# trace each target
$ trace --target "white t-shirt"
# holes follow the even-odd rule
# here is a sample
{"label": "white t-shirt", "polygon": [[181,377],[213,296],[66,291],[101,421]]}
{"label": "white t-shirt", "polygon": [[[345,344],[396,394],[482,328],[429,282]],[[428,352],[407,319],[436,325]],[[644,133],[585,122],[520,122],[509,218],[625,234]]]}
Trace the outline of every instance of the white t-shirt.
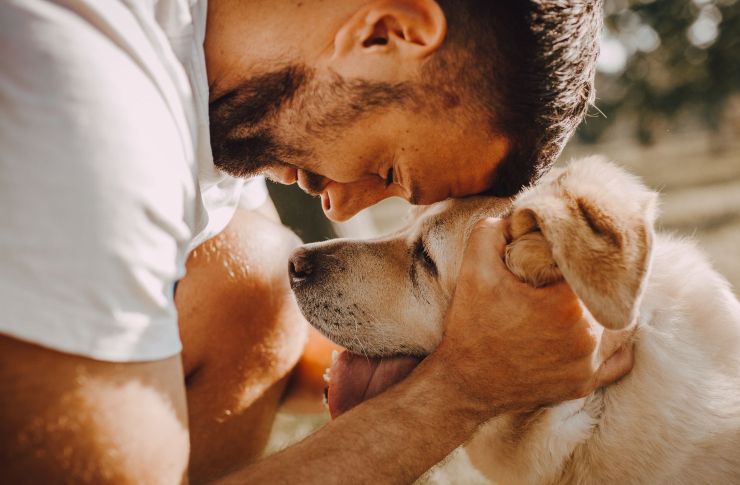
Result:
{"label": "white t-shirt", "polygon": [[263,180],[245,183],[217,171],[212,162],[208,128],[208,90],[203,49],[206,1],[170,0],[5,0],[0,3],[0,265],[0,333],[61,351],[109,361],[138,361],[160,359],[177,354],[181,348],[173,297],[174,283],[183,276],[188,250],[224,228],[239,203],[257,206],[267,197]]}

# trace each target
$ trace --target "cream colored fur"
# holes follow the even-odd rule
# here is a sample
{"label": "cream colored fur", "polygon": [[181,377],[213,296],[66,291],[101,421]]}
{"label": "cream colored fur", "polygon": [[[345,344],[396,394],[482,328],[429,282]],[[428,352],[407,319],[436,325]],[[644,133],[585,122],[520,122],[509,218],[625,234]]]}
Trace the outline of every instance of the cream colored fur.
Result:
{"label": "cream colored fur", "polygon": [[[451,298],[465,244],[473,224],[483,216],[510,217],[511,237],[505,259],[512,272],[537,287],[565,278],[588,310],[605,327],[615,329],[635,323],[635,368],[626,378],[587,397],[530,413],[502,416],[484,425],[466,448],[473,462],[500,484],[740,484],[740,305],[725,281],[690,242],[653,232],[656,195],[631,175],[603,159],[591,158],[557,169],[513,201],[486,197],[444,202],[415,211],[413,221],[400,232],[372,241],[341,240],[305,246],[318,257],[322,277],[295,292],[304,314],[321,332],[355,352],[381,355],[430,353],[443,333],[443,315]],[[432,261],[418,252],[421,241]]]}
{"label": "cream colored fur", "polygon": [[610,329],[621,329],[634,321],[649,270],[655,213],[656,194],[646,188],[635,178],[615,166],[597,158],[591,158],[562,168],[554,169],[538,184],[522,193],[514,202],[510,225],[513,242],[507,248],[507,264],[514,273],[535,286],[542,286],[563,277],[601,324]]}

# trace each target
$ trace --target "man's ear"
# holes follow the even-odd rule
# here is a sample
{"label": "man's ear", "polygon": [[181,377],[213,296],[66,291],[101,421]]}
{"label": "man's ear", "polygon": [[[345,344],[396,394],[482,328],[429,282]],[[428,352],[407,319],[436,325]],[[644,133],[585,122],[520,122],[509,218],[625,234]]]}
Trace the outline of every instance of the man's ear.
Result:
{"label": "man's ear", "polygon": [[445,39],[447,27],[445,15],[435,0],[375,0],[364,5],[339,28],[334,39],[334,52],[329,62],[331,69],[344,77],[359,78],[390,82],[400,82],[408,79],[417,72],[422,62],[439,49]]}

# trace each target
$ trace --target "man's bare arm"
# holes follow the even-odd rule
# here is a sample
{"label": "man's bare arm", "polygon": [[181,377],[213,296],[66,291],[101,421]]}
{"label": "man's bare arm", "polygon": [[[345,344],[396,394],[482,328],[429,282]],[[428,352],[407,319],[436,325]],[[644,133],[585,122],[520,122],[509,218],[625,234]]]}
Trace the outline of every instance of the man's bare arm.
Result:
{"label": "man's bare arm", "polygon": [[220,484],[263,483],[285,484],[378,483],[410,483],[470,437],[481,420],[481,410],[466,408],[464,401],[446,393],[451,389],[444,381],[450,377],[434,373],[434,368],[423,363],[407,380],[372,400],[364,403],[331,422],[301,442],[224,479]]}
{"label": "man's bare arm", "polygon": [[74,483],[85,484],[122,483],[179,483],[186,479],[189,450],[186,404],[180,356],[153,362],[119,364],[99,361],[58,352],[0,335],[0,466],[3,481],[7,483]]}

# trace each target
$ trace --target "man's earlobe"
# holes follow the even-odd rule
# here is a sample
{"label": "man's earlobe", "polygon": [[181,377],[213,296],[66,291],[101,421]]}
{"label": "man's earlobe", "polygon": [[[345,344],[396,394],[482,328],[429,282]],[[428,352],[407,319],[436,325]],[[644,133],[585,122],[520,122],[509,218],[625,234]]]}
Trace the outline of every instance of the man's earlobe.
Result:
{"label": "man's earlobe", "polygon": [[365,5],[359,10],[336,32],[334,50],[334,60],[359,54],[371,54],[386,55],[398,61],[411,60],[421,61],[437,50],[445,39],[447,26],[444,13],[434,0],[376,0]]}

